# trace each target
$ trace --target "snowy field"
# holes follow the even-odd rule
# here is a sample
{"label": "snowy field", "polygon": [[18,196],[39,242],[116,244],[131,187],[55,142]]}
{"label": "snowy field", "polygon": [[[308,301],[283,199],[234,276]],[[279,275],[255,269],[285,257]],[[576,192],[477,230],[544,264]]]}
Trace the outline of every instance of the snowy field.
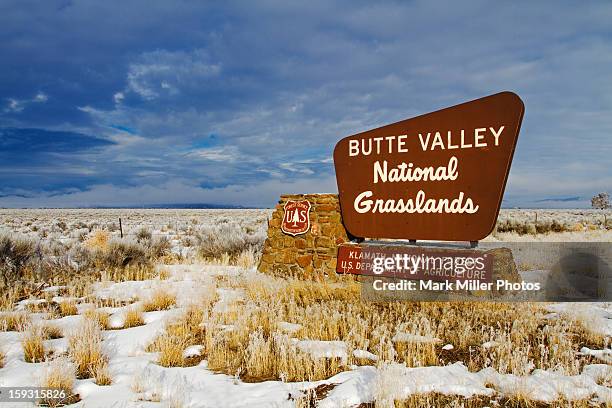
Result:
{"label": "snowy field", "polygon": [[[373,305],[361,301],[357,282],[337,276],[318,283],[266,276],[255,270],[270,210],[0,210],[5,243],[32,242],[29,258],[22,262],[18,251],[6,252],[14,258],[2,264],[20,283],[3,287],[0,318],[0,386],[57,386],[72,394],[71,407],[218,407],[515,406],[604,406],[612,404],[612,303],[552,304],[422,303]],[[588,211],[539,211],[538,223],[555,219],[572,229],[544,234],[499,233],[487,240],[584,240],[612,242],[610,231],[602,228],[600,213]],[[534,213],[526,210],[503,211],[499,219],[530,223]],[[28,407],[22,402],[3,406]],[[125,238],[120,238],[119,217]]]}

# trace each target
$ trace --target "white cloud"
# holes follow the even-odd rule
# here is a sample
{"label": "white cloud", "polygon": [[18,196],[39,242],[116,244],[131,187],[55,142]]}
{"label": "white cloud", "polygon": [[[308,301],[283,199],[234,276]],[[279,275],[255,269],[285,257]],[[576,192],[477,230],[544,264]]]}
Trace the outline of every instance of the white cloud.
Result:
{"label": "white cloud", "polygon": [[5,112],[20,112],[24,109],[24,104],[16,99],[10,98],[8,100],[8,105],[5,110]]}
{"label": "white cloud", "polygon": [[198,149],[190,151],[186,156],[188,157],[221,162],[226,162],[228,161],[233,162],[239,160],[242,156],[238,151],[237,147],[233,146],[224,146],[226,147],[212,148]]}
{"label": "white cloud", "polygon": [[127,90],[135,93],[146,100],[153,100],[166,94],[175,95],[184,90],[204,85],[202,82],[216,76],[221,72],[221,65],[217,63],[212,63],[206,51],[198,48],[189,52],[161,50],[145,53],[139,56],[136,61],[130,64],[127,76],[128,85]]}
{"label": "white cloud", "polygon": [[45,94],[41,92],[40,92],[38,93],[37,93],[33,100],[33,102],[45,102],[48,100],[48,96]]}
{"label": "white cloud", "polygon": [[[123,146],[124,147],[129,145],[133,145],[140,144],[140,145],[148,143],[147,139],[141,136],[132,134],[125,132],[121,132],[119,133],[113,133],[108,135],[107,139],[115,143],[119,146]],[[111,149],[117,149],[117,146],[115,146]]]}
{"label": "white cloud", "polygon": [[307,175],[311,175],[316,174],[312,170],[306,167],[300,166],[299,163],[280,163],[279,166],[280,168],[296,173],[301,173]]}
{"label": "white cloud", "polygon": [[38,92],[33,98],[29,99],[25,99],[7,98],[7,105],[4,110],[7,113],[18,113],[23,111],[29,104],[36,103],[44,103],[48,101],[48,96],[42,92]]}
{"label": "white cloud", "polygon": [[118,92],[113,95],[114,102],[117,104],[120,104],[124,99],[125,97],[123,93],[124,92]]}

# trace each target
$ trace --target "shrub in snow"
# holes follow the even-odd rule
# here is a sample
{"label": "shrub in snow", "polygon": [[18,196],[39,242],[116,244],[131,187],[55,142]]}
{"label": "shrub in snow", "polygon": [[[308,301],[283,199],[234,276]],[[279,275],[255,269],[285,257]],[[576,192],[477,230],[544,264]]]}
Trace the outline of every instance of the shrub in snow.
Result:
{"label": "shrub in snow", "polygon": [[89,319],[84,319],[81,325],[69,339],[69,354],[76,365],[76,376],[81,379],[93,377],[98,385],[108,385],[111,381],[108,371],[108,359],[103,350],[102,335],[97,322]]}
{"label": "shrub in snow", "polygon": [[142,242],[150,241],[152,238],[152,234],[150,231],[143,227],[136,233],[136,238],[139,243],[144,243]]}
{"label": "shrub in snow", "polygon": [[22,331],[26,329],[30,321],[30,318],[27,313],[23,312],[6,312],[0,314],[0,331]]}
{"label": "shrub in snow", "polygon": [[164,237],[160,237],[153,240],[149,240],[148,242],[149,256],[155,259],[161,258],[170,254],[172,249],[172,246],[168,238]]}
{"label": "shrub in snow", "polygon": [[26,239],[10,237],[9,235],[3,234],[0,237],[0,287],[7,287],[23,277],[24,270],[27,265],[37,257],[37,248],[33,241]]}
{"label": "shrub in snow", "polygon": [[110,238],[110,234],[104,230],[97,229],[90,234],[85,242],[86,247],[93,250],[105,250],[108,244]]}
{"label": "shrub in snow", "polygon": [[135,242],[115,241],[111,241],[108,245],[107,249],[98,253],[98,259],[100,262],[102,267],[117,268],[122,268],[131,265],[145,265],[149,263],[149,258],[146,249],[141,245]]}
{"label": "shrub in snow", "polygon": [[165,310],[171,307],[176,304],[176,296],[172,293],[163,288],[159,287],[154,291],[149,299],[144,302],[143,306],[143,310],[147,312],[154,311]]}
{"label": "shrub in snow", "polygon": [[80,398],[72,392],[75,379],[75,365],[66,357],[59,357],[49,362],[44,365],[40,383],[41,387],[63,390],[66,396],[64,399],[41,400],[42,405],[53,407],[62,406],[78,402]]}
{"label": "shrub in snow", "polygon": [[136,307],[131,307],[126,310],[123,324],[123,328],[128,328],[140,326],[144,324],[143,312],[140,308]]}
{"label": "shrub in snow", "polygon": [[251,248],[259,252],[265,239],[265,234],[259,233],[250,234],[243,229],[240,225],[232,222],[229,222],[218,225],[202,227],[196,236],[198,243],[198,251],[200,255],[205,258],[217,258],[225,254],[231,257],[236,257],[242,252]]}
{"label": "shrub in snow", "polygon": [[178,337],[165,335],[158,339],[157,344],[159,355],[158,363],[164,367],[179,367],[183,366],[184,360],[183,354],[184,350],[187,346],[187,343],[185,339]]}
{"label": "shrub in snow", "polygon": [[63,333],[60,327],[50,323],[39,323],[40,327],[42,331],[43,338],[46,340],[51,339],[56,339],[61,338],[63,337]]}
{"label": "shrub in snow", "polygon": [[60,316],[64,317],[67,316],[76,315],[78,314],[78,310],[74,301],[61,301],[59,304],[59,312]]}
{"label": "shrub in snow", "polygon": [[159,352],[158,364],[167,367],[190,365],[199,361],[185,361],[184,351],[187,347],[201,341],[202,329],[203,310],[199,306],[191,305],[184,314],[176,320],[171,322],[166,328],[165,332],[159,336],[147,347],[147,351],[152,352]]}
{"label": "shrub in snow", "polygon": [[21,342],[24,353],[24,360],[31,363],[42,362],[45,357],[43,330],[37,325],[31,325],[24,334]]}
{"label": "shrub in snow", "polygon": [[104,330],[109,328],[109,314],[106,312],[92,308],[83,311],[83,318],[95,323],[100,329]]}

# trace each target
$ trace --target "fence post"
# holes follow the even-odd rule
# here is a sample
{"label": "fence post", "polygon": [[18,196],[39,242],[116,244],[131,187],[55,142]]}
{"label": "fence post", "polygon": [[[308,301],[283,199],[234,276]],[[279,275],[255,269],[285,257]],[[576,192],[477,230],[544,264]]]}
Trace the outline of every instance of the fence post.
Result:
{"label": "fence post", "polygon": [[121,218],[119,218],[119,225],[120,233],[120,237],[123,238],[122,222]]}

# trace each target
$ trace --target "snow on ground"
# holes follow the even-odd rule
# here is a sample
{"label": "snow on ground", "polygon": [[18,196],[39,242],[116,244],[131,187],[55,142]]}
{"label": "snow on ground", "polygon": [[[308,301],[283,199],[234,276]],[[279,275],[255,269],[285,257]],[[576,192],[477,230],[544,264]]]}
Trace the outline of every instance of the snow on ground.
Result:
{"label": "snow on ground", "polygon": [[[90,379],[76,381],[75,390],[82,399],[76,407],[158,407],[173,404],[185,407],[293,407],[303,390],[326,384],[336,385],[318,405],[323,408],[349,407],[379,399],[402,399],[414,394],[434,392],[470,397],[476,395],[489,396],[500,392],[507,396],[519,394],[531,399],[547,402],[563,397],[569,400],[585,398],[595,394],[601,402],[612,402],[612,390],[601,385],[612,378],[611,350],[592,350],[585,347],[580,353],[594,356],[607,364],[586,365],[580,375],[568,376],[554,371],[536,370],[524,377],[500,373],[490,368],[471,373],[462,363],[439,366],[408,368],[398,363],[379,367],[357,365],[324,381],[289,383],[274,381],[246,384],[236,377],[214,373],[207,369],[205,360],[195,367],[165,368],[156,364],[157,354],[146,352],[145,348],[162,332],[167,321],[181,314],[190,301],[213,287],[210,283],[218,275],[238,275],[249,272],[236,267],[213,265],[190,264],[163,266],[170,274],[170,279],[162,281],[156,279],[133,282],[100,282],[95,285],[94,292],[98,298],[125,302],[144,301],[160,288],[179,294],[177,307],[169,310],[144,313],[144,326],[104,331],[104,346],[110,359],[109,367],[114,384],[107,386],[98,386]],[[0,344],[6,355],[5,367],[0,370],[0,386],[37,386],[45,363],[25,363],[20,342],[23,334],[16,332],[0,332]],[[612,314],[611,303],[587,304],[547,304],[551,319],[565,317],[587,321],[600,333],[607,336],[612,335]],[[293,338],[297,348],[315,357],[338,358],[346,362],[349,350],[345,342]],[[235,289],[219,288],[216,308],[221,310],[244,300],[244,292]],[[48,321],[68,333],[76,329],[83,317],[76,315]],[[441,339],[398,331],[393,341],[426,342],[438,343]],[[111,327],[118,328],[123,326],[124,313],[129,306],[103,308],[110,314]],[[67,338],[44,341],[46,348],[60,354],[67,351]],[[279,328],[293,336],[300,333],[300,323],[281,322]],[[352,350],[353,357],[375,361],[377,357],[366,350]],[[186,358],[200,356],[202,346],[192,345],[183,352]],[[42,319],[42,314],[31,314],[35,320]],[[80,311],[93,305],[79,305]],[[16,408],[28,404],[15,404]]]}
{"label": "snow on ground", "polygon": [[304,340],[292,339],[300,350],[309,354],[315,359],[322,358],[339,358],[343,361],[346,361],[348,356],[347,351],[347,344],[343,341],[330,341],[308,340]]}
{"label": "snow on ground", "polygon": [[373,361],[378,361],[378,356],[374,354],[367,351],[367,350],[355,349],[352,354],[355,358],[362,359],[367,359]]}
{"label": "snow on ground", "polygon": [[582,347],[580,351],[580,354],[588,356],[592,356],[599,360],[600,360],[608,364],[612,364],[612,350],[610,349],[598,350],[594,350],[587,347]]}
{"label": "snow on ground", "polygon": [[186,348],[183,353],[183,358],[191,358],[201,356],[202,352],[204,346],[200,345],[193,345]]}
{"label": "snow on ground", "polygon": [[[503,375],[490,368],[487,368],[478,373],[482,379],[492,384],[497,389],[507,395],[521,395],[529,399],[546,402],[553,402],[561,396],[570,401],[588,398],[595,393],[601,402],[612,403],[612,389],[597,384],[597,377],[593,376],[598,373],[595,369],[585,370],[579,375],[568,376],[555,372],[537,369],[527,376],[521,377],[510,374]],[[609,366],[604,365],[605,369],[610,370]],[[599,368],[602,365],[594,365]]]}
{"label": "snow on ground", "polygon": [[414,394],[437,393],[470,397],[477,395],[488,396],[494,395],[496,390],[507,396],[520,395],[536,401],[551,402],[561,397],[571,400],[588,398],[595,394],[601,402],[612,403],[612,389],[597,384],[600,379],[612,376],[612,369],[609,365],[601,364],[586,365],[581,375],[571,376],[544,370],[534,370],[529,376],[521,377],[510,374],[500,374],[490,367],[475,373],[471,372],[460,362],[445,366],[440,366],[409,368],[399,364],[391,364],[380,369],[368,366],[356,367],[353,371],[341,373],[327,381],[331,383],[340,382],[318,406],[322,408],[349,407],[372,401],[376,398],[389,401],[407,398]]}
{"label": "snow on ground", "polygon": [[364,402],[374,401],[375,393],[374,385],[378,375],[378,371],[375,367],[369,366],[363,366],[353,369],[355,370],[340,373],[326,381],[331,384],[340,384],[328,393],[327,397],[319,403],[319,408],[328,408],[349,407],[358,405]]}
{"label": "snow on ground", "polygon": [[116,380],[113,385],[100,387],[87,380],[80,382],[76,389],[84,400],[76,406],[98,407],[125,406],[168,406],[159,404],[143,403],[143,401],[155,401],[160,399],[167,404],[174,403],[178,406],[191,407],[290,407],[294,404],[288,398],[291,393],[298,395],[297,385],[288,384],[278,381],[272,381],[261,383],[244,383],[230,376],[211,373],[204,363],[194,367],[178,368],[165,368],[153,363],[154,356],[140,356],[138,357],[123,357],[116,359],[113,367]]}
{"label": "snow on ground", "polygon": [[302,327],[302,325],[294,323],[286,322],[281,322],[277,324],[278,329],[279,329],[289,334],[293,334],[299,331]]}
{"label": "snow on ground", "polygon": [[596,303],[557,303],[545,306],[547,310],[558,315],[577,321],[581,321],[589,330],[607,337],[612,337],[612,302],[598,302]]}

